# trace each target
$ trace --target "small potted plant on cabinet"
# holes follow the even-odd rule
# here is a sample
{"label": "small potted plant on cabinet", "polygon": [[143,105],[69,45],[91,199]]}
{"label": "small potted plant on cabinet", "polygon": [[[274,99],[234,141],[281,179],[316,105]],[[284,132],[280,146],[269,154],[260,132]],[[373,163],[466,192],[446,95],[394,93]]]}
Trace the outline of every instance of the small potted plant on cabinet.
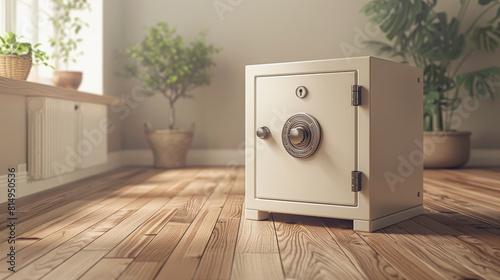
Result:
{"label": "small potted plant on cabinet", "polygon": [[154,164],[156,168],[177,168],[185,165],[187,152],[192,142],[194,125],[188,130],[181,130],[176,128],[176,117],[175,104],[179,99],[192,97],[188,92],[194,88],[210,84],[211,75],[207,70],[215,64],[212,56],[220,50],[212,44],[207,44],[205,40],[206,32],[201,34],[199,38],[188,45],[184,44],[184,39],[176,33],[175,28],[171,28],[164,22],[160,22],[155,26],[147,28],[147,34],[141,42],[126,50],[130,60],[124,67],[125,77],[138,79],[141,83],[144,95],[149,96],[160,94],[166,98],[169,109],[169,124],[167,130],[154,130],[148,122],[144,123],[146,136],[154,154]]}
{"label": "small potted plant on cabinet", "polygon": [[[468,161],[470,150],[470,132],[454,130],[461,124],[461,117],[454,112],[462,106],[471,106],[466,103],[477,103],[479,99],[496,98],[500,77],[500,67],[495,66],[468,72],[460,71],[472,54],[477,51],[492,53],[500,46],[500,0],[479,0],[478,3],[482,10],[474,17],[469,25],[464,26],[468,9],[472,1],[468,0],[456,1],[461,6],[456,16],[451,17],[445,12],[436,11],[437,0],[411,0],[406,1],[374,0],[367,4],[362,11],[369,17],[371,22],[380,26],[380,30],[386,35],[389,43],[378,41],[368,41],[369,44],[379,48],[380,53],[386,53],[398,58],[404,63],[412,63],[424,70],[424,148],[424,168],[448,168],[459,167]],[[459,93],[462,88],[467,92],[467,97],[461,98]],[[486,15],[493,14],[483,25],[479,25]]]}
{"label": "small potted plant on cabinet", "polygon": [[12,32],[7,32],[4,36],[0,36],[0,76],[16,79],[26,80],[33,64],[33,57],[35,61],[35,65],[42,64],[51,67],[47,62],[49,59],[45,52],[39,49],[40,44],[33,45],[28,42],[23,42],[20,40],[24,37],[19,36]]}
{"label": "small potted plant on cabinet", "polygon": [[53,83],[57,86],[77,90],[82,80],[83,73],[78,71],[68,71],[70,62],[76,63],[76,57],[83,55],[83,51],[77,51],[78,44],[84,39],[78,36],[83,27],[88,27],[88,24],[82,21],[80,17],[75,16],[73,12],[80,11],[90,10],[90,3],[86,0],[51,0],[54,8],[54,15],[48,19],[52,22],[54,29],[54,37],[49,39],[51,46],[55,49],[52,57],[56,59],[56,70],[53,74]]}

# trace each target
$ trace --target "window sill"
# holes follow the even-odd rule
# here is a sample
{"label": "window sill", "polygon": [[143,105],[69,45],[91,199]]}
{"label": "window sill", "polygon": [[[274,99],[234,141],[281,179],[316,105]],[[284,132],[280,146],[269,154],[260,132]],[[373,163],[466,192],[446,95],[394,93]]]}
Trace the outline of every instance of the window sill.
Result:
{"label": "window sill", "polygon": [[40,97],[48,97],[93,103],[118,106],[123,105],[123,100],[115,97],[103,95],[99,95],[63,88],[21,80],[12,79],[3,77],[0,77],[0,94],[4,94]]}

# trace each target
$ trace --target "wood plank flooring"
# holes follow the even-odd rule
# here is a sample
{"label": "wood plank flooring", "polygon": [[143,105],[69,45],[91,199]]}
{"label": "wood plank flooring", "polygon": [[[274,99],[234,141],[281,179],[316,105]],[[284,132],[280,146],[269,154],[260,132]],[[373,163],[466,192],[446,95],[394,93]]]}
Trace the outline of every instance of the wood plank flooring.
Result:
{"label": "wood plank flooring", "polygon": [[8,271],[7,254],[9,250],[6,205],[1,203],[0,230],[0,279],[141,279],[429,279],[500,279],[500,168],[444,170],[426,170],[424,178],[424,214],[373,233],[353,232],[351,221],[273,213],[268,221],[250,221],[244,219],[244,167],[189,168],[174,170],[161,170],[138,167],[127,167],[18,200],[17,204],[16,249],[16,273]]}

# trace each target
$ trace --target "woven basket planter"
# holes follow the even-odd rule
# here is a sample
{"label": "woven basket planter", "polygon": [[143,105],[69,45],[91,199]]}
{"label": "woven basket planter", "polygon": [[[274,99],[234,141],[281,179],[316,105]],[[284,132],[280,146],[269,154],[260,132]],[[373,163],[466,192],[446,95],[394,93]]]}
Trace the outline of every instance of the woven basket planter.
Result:
{"label": "woven basket planter", "polygon": [[194,123],[189,131],[181,130],[154,130],[147,121],[144,125],[146,136],[150,146],[152,149],[154,157],[154,164],[155,168],[179,168],[185,166],[187,153],[192,143],[194,131]]}
{"label": "woven basket planter", "polygon": [[0,76],[16,79],[22,80],[26,80],[30,72],[32,65],[32,57],[28,55],[0,55]]}

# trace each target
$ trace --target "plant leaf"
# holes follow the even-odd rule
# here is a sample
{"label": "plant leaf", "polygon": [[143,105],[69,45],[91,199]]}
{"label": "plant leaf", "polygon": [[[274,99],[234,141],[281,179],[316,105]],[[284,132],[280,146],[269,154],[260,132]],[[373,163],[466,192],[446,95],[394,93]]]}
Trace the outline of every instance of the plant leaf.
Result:
{"label": "plant leaf", "polygon": [[483,6],[488,5],[490,3],[496,1],[494,0],[479,0],[478,3]]}
{"label": "plant leaf", "polygon": [[457,85],[464,88],[467,92],[470,97],[473,98],[484,99],[489,97],[494,100],[498,94],[498,90],[495,90],[500,88],[500,67],[492,67],[472,72],[464,73],[457,77]]}
{"label": "plant leaf", "polygon": [[495,51],[495,49],[499,47],[500,43],[500,26],[495,27],[490,25],[485,27],[478,27],[474,29],[470,37],[471,42],[479,49],[487,52],[491,52]]}

